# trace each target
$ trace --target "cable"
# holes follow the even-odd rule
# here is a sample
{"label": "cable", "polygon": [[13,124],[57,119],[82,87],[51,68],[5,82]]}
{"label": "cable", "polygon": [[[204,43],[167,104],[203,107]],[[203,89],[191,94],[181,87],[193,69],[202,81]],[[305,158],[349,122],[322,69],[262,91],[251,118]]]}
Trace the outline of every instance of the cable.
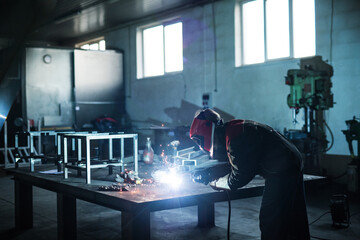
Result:
{"label": "cable", "polygon": [[[330,128],[326,122],[325,120],[323,121],[325,126],[328,130],[331,136],[331,142],[330,146],[326,149],[322,149],[323,152],[325,152],[329,151],[332,147],[334,143],[334,136]],[[316,121],[312,122],[315,124],[319,131],[321,131],[326,137],[326,133],[320,126]],[[320,139],[322,138],[318,139],[318,140],[322,140]]]}
{"label": "cable", "polygon": [[309,236],[314,239],[325,240],[329,240],[331,239],[322,238],[314,236]]}
{"label": "cable", "polygon": [[231,201],[229,193],[229,191],[225,190],[226,194],[227,194],[228,204],[228,217],[227,232],[227,240],[230,240],[230,229],[231,213]]}
{"label": "cable", "polygon": [[358,211],[353,213],[349,216],[351,217],[360,213],[360,211]]}
{"label": "cable", "polygon": [[330,213],[332,212],[328,211],[326,212],[321,215],[316,219],[307,225],[309,225],[309,226],[313,224],[319,220],[324,216],[329,213]]}
{"label": "cable", "polygon": [[[324,216],[329,213],[330,213],[332,212],[328,211],[326,212],[321,215],[316,219],[310,223],[309,222],[309,226],[316,222]],[[310,237],[314,239],[325,240],[329,240],[331,239],[322,238],[314,236],[309,235],[311,236]]]}
{"label": "cable", "polygon": [[328,130],[331,136],[331,144],[325,151],[325,152],[329,151],[332,147],[334,143],[334,136],[330,128],[326,122],[325,120],[324,123]]}
{"label": "cable", "polygon": [[345,171],[345,172],[339,175],[334,177],[330,177],[331,180],[334,180],[342,177],[346,175],[347,173],[347,171]]}

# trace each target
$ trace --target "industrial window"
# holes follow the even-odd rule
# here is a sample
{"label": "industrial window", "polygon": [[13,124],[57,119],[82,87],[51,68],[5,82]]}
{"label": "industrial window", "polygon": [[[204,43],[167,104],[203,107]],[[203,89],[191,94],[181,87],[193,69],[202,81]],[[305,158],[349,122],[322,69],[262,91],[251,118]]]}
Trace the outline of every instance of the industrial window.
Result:
{"label": "industrial window", "polygon": [[137,78],[142,78],[163,75],[167,73],[182,71],[183,69],[183,49],[182,26],[182,22],[178,21],[169,21],[161,24],[139,27],[137,30]]}
{"label": "industrial window", "polygon": [[80,43],[75,45],[76,48],[80,48],[86,50],[96,50],[105,51],[106,49],[106,43],[103,37],[95,39]]}
{"label": "industrial window", "polygon": [[239,0],[235,6],[235,65],[239,66],[258,63],[262,63],[270,60],[288,58],[297,58],[315,55],[315,5],[314,0],[259,0],[243,1]]}

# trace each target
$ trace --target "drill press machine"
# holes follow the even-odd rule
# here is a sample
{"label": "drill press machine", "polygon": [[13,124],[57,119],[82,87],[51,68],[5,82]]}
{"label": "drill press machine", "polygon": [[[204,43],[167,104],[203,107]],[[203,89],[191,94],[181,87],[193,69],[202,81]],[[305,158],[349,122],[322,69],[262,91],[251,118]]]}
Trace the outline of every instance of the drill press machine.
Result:
{"label": "drill press machine", "polygon": [[293,124],[297,124],[296,116],[302,108],[304,111],[304,124],[301,130],[289,130],[284,132],[285,136],[293,142],[305,156],[304,169],[306,173],[315,174],[320,174],[320,160],[323,153],[330,149],[332,145],[328,148],[328,142],[326,138],[326,127],[331,131],[324,119],[324,111],[332,108],[334,103],[331,91],[332,84],[331,79],[333,75],[333,67],[322,60],[321,55],[309,58],[300,59],[300,69],[294,69],[288,70],[285,80],[286,85],[290,85],[290,93],[287,98],[288,105],[293,111]]}

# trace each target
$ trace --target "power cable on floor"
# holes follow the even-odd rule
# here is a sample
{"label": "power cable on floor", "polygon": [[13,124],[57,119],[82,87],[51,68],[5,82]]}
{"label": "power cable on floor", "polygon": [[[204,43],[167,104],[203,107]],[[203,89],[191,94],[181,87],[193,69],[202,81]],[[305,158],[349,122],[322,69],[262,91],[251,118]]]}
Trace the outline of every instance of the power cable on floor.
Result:
{"label": "power cable on floor", "polygon": [[[324,216],[329,213],[332,213],[328,211],[329,212],[326,212],[321,215],[316,219],[309,224],[309,226],[316,222]],[[309,236],[314,239],[325,240],[332,240],[330,239],[324,238],[313,236]],[[351,217],[360,213],[360,211],[358,211],[353,213],[349,216]]]}
{"label": "power cable on floor", "polygon": [[346,175],[347,173],[347,171],[345,171],[345,172],[337,176],[333,177],[328,177],[332,180],[334,180],[342,177]]}
{"label": "power cable on floor", "polygon": [[332,239],[328,239],[314,236],[310,236],[310,238],[322,240],[330,240]]}
{"label": "power cable on floor", "polygon": [[313,224],[319,220],[324,216],[329,213],[330,213],[332,212],[328,211],[326,212],[321,215],[316,219],[307,225],[309,225],[309,226]]}
{"label": "power cable on floor", "polygon": [[229,191],[225,190],[226,194],[227,194],[228,204],[228,217],[227,232],[227,240],[230,240],[230,229],[231,213],[231,201],[229,193]]}
{"label": "power cable on floor", "polygon": [[360,211],[358,211],[353,213],[349,216],[351,217],[360,213]]}

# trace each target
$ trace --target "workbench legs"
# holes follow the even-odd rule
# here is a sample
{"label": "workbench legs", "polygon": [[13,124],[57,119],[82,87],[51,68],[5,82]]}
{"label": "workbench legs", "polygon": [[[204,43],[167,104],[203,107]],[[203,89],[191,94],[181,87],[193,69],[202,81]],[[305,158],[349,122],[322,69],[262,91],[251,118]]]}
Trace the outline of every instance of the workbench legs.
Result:
{"label": "workbench legs", "polygon": [[67,239],[65,240],[76,239],[77,235],[77,229],[76,206],[76,198],[71,196],[66,195],[59,193],[57,193],[57,223],[58,227],[57,232],[58,236],[58,240]]}
{"label": "workbench legs", "polygon": [[204,202],[203,203],[198,205],[198,227],[214,227],[215,225],[214,202]]}
{"label": "workbench legs", "polygon": [[122,211],[121,214],[122,239],[143,240],[150,240],[150,212],[145,209],[141,209],[143,210],[132,212],[128,212]]}
{"label": "workbench legs", "polygon": [[15,228],[21,230],[28,229],[33,227],[33,198],[32,185],[19,181],[15,179]]}

